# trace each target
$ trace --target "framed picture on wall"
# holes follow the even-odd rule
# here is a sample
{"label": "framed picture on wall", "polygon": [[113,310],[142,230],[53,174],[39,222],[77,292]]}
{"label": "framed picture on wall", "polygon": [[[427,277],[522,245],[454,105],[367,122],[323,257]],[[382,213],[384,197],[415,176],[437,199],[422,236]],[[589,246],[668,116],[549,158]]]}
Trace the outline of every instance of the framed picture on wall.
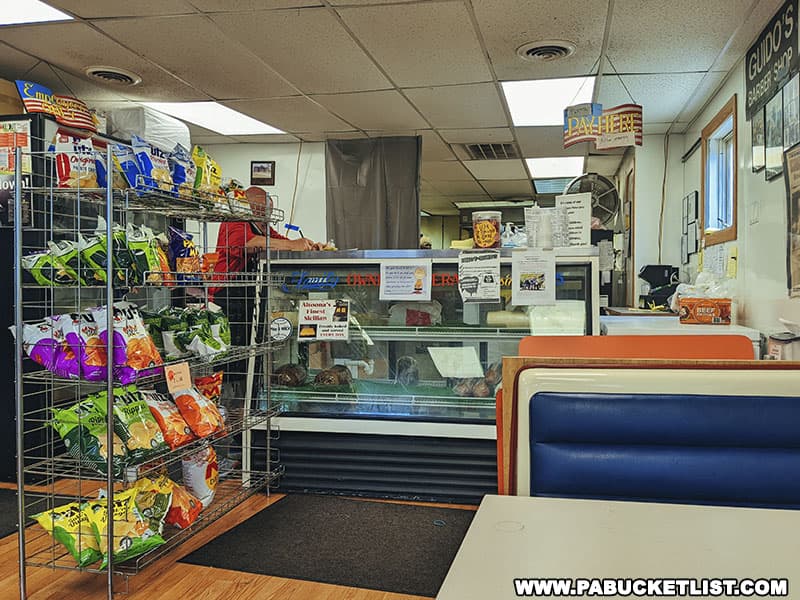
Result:
{"label": "framed picture on wall", "polygon": [[687,212],[687,220],[689,224],[696,222],[698,217],[698,197],[699,195],[697,191],[694,191],[686,196]]}
{"label": "framed picture on wall", "polygon": [[688,248],[688,237],[685,233],[681,237],[681,261],[683,265],[688,264],[689,260],[688,255],[689,257]]}
{"label": "framed picture on wall", "polygon": [[783,144],[785,150],[800,142],[800,75],[796,75],[783,87]]}
{"label": "framed picture on wall", "polygon": [[800,142],[784,152],[784,179],[786,188],[787,204],[787,283],[790,297],[800,297]]}
{"label": "framed picture on wall", "polygon": [[765,122],[765,142],[766,146],[765,155],[765,176],[766,180],[770,180],[781,175],[783,168],[783,105],[782,94],[779,90],[775,95],[766,105]]}
{"label": "framed picture on wall", "polygon": [[270,186],[275,185],[275,161],[251,161],[251,166],[250,185]]}
{"label": "framed picture on wall", "polygon": [[752,172],[758,172],[765,168],[765,133],[764,110],[763,108],[754,114],[751,120],[752,146]]}

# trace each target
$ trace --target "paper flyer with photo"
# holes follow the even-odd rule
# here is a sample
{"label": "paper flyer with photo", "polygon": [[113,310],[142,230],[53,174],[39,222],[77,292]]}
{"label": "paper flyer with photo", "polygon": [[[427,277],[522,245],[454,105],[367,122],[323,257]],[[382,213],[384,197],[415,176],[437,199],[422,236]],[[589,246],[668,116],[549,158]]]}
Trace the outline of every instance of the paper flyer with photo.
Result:
{"label": "paper flyer with photo", "polygon": [[500,301],[500,252],[495,250],[486,250],[484,251],[464,251],[459,254],[458,278],[459,282],[459,289],[463,303],[496,303]]}
{"label": "paper flyer with photo", "polygon": [[555,254],[553,250],[529,249],[512,252],[512,304],[516,306],[533,305],[555,305],[556,274],[555,263]]}
{"label": "paper flyer with photo", "polygon": [[303,342],[309,342],[331,340],[349,340],[349,300],[304,300],[300,302],[298,317],[298,341]]}
{"label": "paper flyer with photo", "polygon": [[411,259],[407,260],[399,260],[385,261],[380,264],[380,281],[379,300],[384,301],[429,301],[431,297],[432,269],[432,261],[428,259]]}
{"label": "paper flyer with photo", "polygon": [[591,242],[590,238],[592,201],[591,193],[585,193],[556,196],[556,210],[565,212],[568,223],[568,230],[567,243],[563,246],[588,246]]}

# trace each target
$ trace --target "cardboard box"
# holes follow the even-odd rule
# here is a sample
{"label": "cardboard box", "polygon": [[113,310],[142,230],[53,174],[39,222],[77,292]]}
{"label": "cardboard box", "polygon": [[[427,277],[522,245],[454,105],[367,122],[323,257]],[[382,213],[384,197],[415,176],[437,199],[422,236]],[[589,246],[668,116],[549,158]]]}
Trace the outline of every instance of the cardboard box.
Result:
{"label": "cardboard box", "polygon": [[681,297],[679,303],[679,323],[686,324],[727,325],[731,325],[731,299],[727,298],[693,298]]}
{"label": "cardboard box", "polygon": [[14,82],[0,79],[0,115],[20,115],[25,113],[24,107],[20,99]]}

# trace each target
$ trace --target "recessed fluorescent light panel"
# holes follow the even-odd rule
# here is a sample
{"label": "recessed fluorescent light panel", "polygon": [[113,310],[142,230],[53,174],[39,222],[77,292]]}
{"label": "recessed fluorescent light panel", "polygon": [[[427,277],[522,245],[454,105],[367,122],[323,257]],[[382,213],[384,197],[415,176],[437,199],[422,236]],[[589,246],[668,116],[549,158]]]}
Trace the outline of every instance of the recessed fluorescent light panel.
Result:
{"label": "recessed fluorescent light panel", "polygon": [[10,0],[4,3],[3,7],[0,11],[0,25],[8,25],[34,23],[56,21],[73,20],[71,16],[50,6],[39,0]]}
{"label": "recessed fluorescent light panel", "polygon": [[583,173],[584,157],[576,156],[571,156],[567,157],[533,158],[525,159],[531,175],[534,179],[546,178],[569,177],[575,177]]}
{"label": "recessed fluorescent light panel", "polygon": [[182,102],[174,103],[148,102],[143,104],[151,108],[224,135],[281,134],[285,132],[250,117],[232,109],[215,102]]}
{"label": "recessed fluorescent light panel", "polygon": [[524,207],[529,207],[533,206],[533,200],[525,200],[517,202],[507,201],[494,201],[460,202],[453,202],[454,206],[459,209],[479,209],[486,208],[490,209],[499,208]]}
{"label": "recessed fluorescent light panel", "polygon": [[563,111],[567,106],[591,102],[595,83],[595,76],[585,77],[505,82],[501,83],[514,126],[545,126],[564,125]]}

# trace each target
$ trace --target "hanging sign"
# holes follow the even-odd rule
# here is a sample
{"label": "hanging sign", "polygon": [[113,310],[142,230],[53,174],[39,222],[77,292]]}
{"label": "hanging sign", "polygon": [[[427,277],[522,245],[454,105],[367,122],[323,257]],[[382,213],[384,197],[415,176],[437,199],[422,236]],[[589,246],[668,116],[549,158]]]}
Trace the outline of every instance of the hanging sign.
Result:
{"label": "hanging sign", "polygon": [[600,104],[568,106],[564,111],[564,149],[578,143],[594,141],[598,149],[602,149],[638,145],[642,145],[642,106],[635,104],[626,104],[603,110]]}
{"label": "hanging sign", "polygon": [[746,116],[748,120],[763,107],[773,97],[788,78],[800,69],[800,59],[798,55],[798,36],[797,32],[798,0],[787,0],[764,28],[754,44],[748,49],[745,59],[745,79],[746,97],[745,102]]}
{"label": "hanging sign", "polygon": [[96,126],[90,110],[84,102],[72,97],[54,94],[51,90],[39,84],[27,81],[17,80],[16,84],[18,92],[25,108],[28,113],[43,113],[53,116],[57,122],[63,125],[96,132]]}

